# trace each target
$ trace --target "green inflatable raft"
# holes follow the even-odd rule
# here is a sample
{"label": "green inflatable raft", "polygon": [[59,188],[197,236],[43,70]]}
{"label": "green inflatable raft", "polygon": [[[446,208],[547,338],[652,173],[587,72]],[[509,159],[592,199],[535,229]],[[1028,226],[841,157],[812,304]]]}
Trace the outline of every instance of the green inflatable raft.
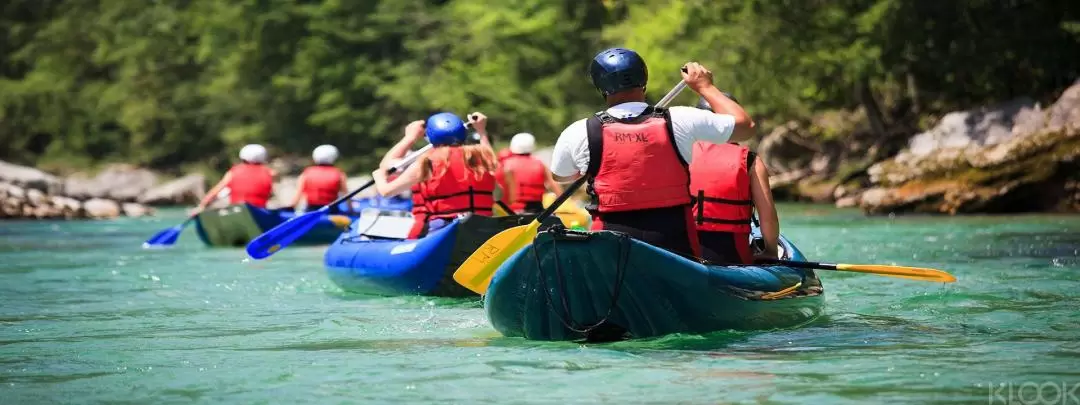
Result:
{"label": "green inflatable raft", "polygon": [[[502,335],[536,340],[573,340],[604,341],[651,337],[676,333],[698,334],[724,330],[761,330],[795,327],[812,321],[823,312],[823,288],[813,271],[781,266],[728,266],[702,263],[664,250],[614,231],[583,232],[554,228],[539,234],[531,245],[519,251],[500,267],[489,285],[483,302],[489,321]],[[806,261],[795,246],[782,236],[780,259]]]}

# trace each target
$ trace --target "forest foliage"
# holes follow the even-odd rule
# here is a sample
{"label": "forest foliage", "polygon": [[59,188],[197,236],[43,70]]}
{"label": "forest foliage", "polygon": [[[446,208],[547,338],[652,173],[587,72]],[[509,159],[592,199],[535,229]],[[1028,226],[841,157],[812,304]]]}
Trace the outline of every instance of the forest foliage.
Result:
{"label": "forest foliage", "polygon": [[[118,1],[9,0],[0,7],[0,159],[29,164],[82,165],[119,160],[174,172],[193,166],[224,169],[245,142],[266,144],[272,155],[306,156],[319,143],[337,144],[348,167],[368,171],[380,152],[400,137],[404,124],[437,111],[484,111],[491,119],[491,133],[503,137],[526,130],[549,144],[567,124],[603,106],[585,73],[592,55],[609,46],[625,46],[639,51],[650,64],[650,96],[656,99],[679,80],[678,67],[689,60],[700,61],[714,72],[717,86],[737,96],[758,121],[773,122],[804,118],[823,110],[871,106],[885,119],[941,112],[1023,96],[1047,98],[1077,79],[1080,68],[1080,8],[1072,0],[636,0],[177,0]],[[678,102],[693,103],[689,91]]]}

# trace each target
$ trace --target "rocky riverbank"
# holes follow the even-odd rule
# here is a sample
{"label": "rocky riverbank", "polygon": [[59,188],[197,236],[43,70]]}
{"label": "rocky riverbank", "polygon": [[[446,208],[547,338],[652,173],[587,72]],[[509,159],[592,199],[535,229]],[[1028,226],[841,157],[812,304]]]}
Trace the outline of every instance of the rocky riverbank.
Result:
{"label": "rocky riverbank", "polygon": [[[1044,108],[1026,97],[991,106],[946,114],[929,131],[919,132],[899,120],[876,130],[864,112],[822,114],[810,122],[790,122],[769,132],[755,147],[772,170],[772,186],[778,200],[829,202],[841,207],[858,207],[868,214],[896,214],[909,212],[943,214],[1025,212],[1080,212],[1080,81],[1068,88],[1050,107]],[[821,133],[823,127],[834,133]]]}
{"label": "rocky riverbank", "polygon": [[205,193],[204,178],[200,175],[189,176],[166,182],[159,182],[159,176],[150,171],[127,165],[111,165],[93,177],[80,173],[64,178],[33,168],[0,161],[0,219],[104,219],[122,216],[134,217],[153,215],[154,209],[149,205],[189,204],[195,202]]}

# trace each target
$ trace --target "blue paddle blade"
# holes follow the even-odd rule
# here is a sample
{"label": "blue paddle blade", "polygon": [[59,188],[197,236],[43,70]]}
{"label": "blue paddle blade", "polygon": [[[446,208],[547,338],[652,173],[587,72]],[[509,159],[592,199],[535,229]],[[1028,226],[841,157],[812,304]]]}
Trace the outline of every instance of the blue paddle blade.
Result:
{"label": "blue paddle blade", "polygon": [[302,236],[315,226],[319,222],[325,211],[322,209],[315,211],[306,213],[302,215],[294,217],[257,237],[247,244],[246,251],[250,257],[257,260],[265,258],[286,247],[294,241]]}
{"label": "blue paddle blade", "polygon": [[143,248],[162,247],[172,246],[177,240],[180,234],[182,233],[184,226],[182,224],[160,231],[142,244]]}

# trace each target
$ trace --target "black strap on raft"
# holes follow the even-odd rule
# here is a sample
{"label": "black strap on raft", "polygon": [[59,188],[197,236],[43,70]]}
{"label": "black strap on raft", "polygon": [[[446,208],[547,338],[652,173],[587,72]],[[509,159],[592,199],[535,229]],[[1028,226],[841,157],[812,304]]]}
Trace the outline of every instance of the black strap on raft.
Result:
{"label": "black strap on raft", "polygon": [[482,207],[479,209],[475,206],[474,195],[493,195],[493,192],[483,191],[475,191],[471,185],[467,191],[435,196],[425,196],[425,204],[438,200],[446,199],[459,196],[467,195],[469,199],[469,207],[460,209],[441,211],[428,211],[428,217],[449,215],[470,212],[474,213],[479,211],[486,212],[492,211],[490,207]]}
{"label": "black strap on raft", "polygon": [[591,233],[568,230],[558,224],[545,232],[556,232],[562,235],[554,235],[551,241],[554,264],[554,274],[558,285],[555,292],[559,297],[562,311],[555,309],[547,282],[547,278],[542,266],[537,244],[533,243],[532,252],[535,260],[540,287],[544,294],[546,306],[568,330],[584,335],[586,341],[593,342],[619,340],[625,333],[625,329],[619,326],[606,324],[618,303],[624,283],[630,248],[630,239],[628,235],[621,233],[616,233],[619,237],[619,244],[618,259],[614,284],[614,288],[609,306],[604,316],[599,320],[590,324],[583,324],[575,321],[565,291],[567,291],[566,282],[561,269],[556,240],[561,237],[574,238],[588,238]]}

